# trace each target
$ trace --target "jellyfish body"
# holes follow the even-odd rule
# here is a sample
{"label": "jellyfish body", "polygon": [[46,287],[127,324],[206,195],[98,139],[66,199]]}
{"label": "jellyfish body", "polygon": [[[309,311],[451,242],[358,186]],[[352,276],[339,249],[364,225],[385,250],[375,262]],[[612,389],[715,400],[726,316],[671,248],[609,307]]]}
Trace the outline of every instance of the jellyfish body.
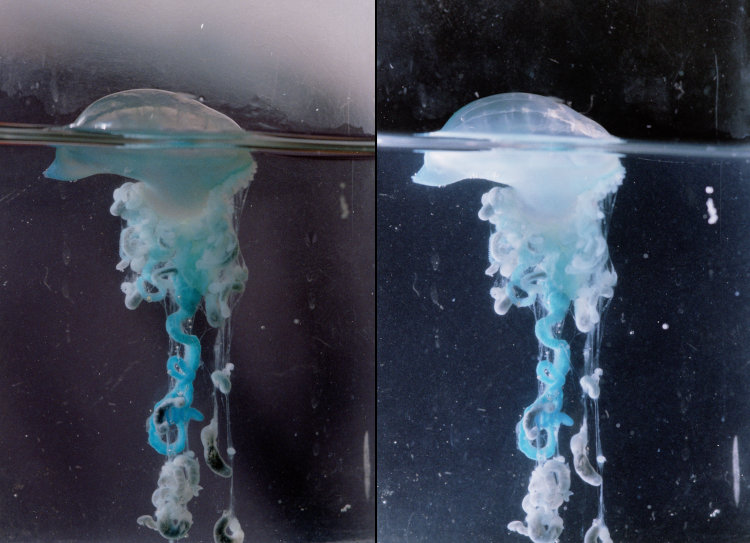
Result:
{"label": "jellyfish body", "polygon": [[[148,149],[132,147],[58,147],[56,159],[44,173],[48,178],[70,181],[108,172],[144,182],[143,195],[148,206],[159,214],[176,218],[186,213],[192,215],[201,212],[210,193],[220,186],[230,191],[247,185],[255,166],[246,150],[232,148],[200,150],[187,146],[183,148]],[[99,132],[132,136],[162,134],[172,132],[180,135],[242,132],[241,128],[230,118],[204,105],[188,95],[153,89],[136,89],[111,94],[89,105],[69,127],[77,131]]]}
{"label": "jellyfish body", "polygon": [[506,93],[487,97],[470,103],[457,111],[436,135],[447,137],[451,136],[494,139],[505,136],[512,137],[515,143],[526,142],[536,150],[500,149],[473,152],[459,151],[430,151],[425,153],[423,166],[412,179],[416,183],[433,186],[443,186],[460,180],[474,178],[490,180],[514,188],[518,204],[526,207],[529,213],[538,212],[539,220],[545,219],[551,222],[562,216],[575,212],[576,197],[606,179],[621,180],[624,171],[617,157],[611,154],[580,150],[574,151],[564,150],[550,138],[563,137],[574,143],[575,139],[605,141],[617,141],[603,127],[554,99],[526,93]]}
{"label": "jellyfish body", "polygon": [[[99,173],[111,173],[139,180],[125,183],[115,191],[111,213],[124,219],[126,223],[120,238],[120,271],[130,268],[135,278],[122,284],[126,306],[133,310],[142,302],[170,301],[177,307],[167,319],[166,326],[169,337],[182,346],[182,353],[171,356],[167,362],[167,372],[174,380],[174,387],[156,405],[148,423],[150,444],[161,454],[180,454],[185,448],[189,420],[202,420],[203,416],[192,407],[194,378],[201,361],[201,347],[197,337],[185,331],[185,325],[202,305],[210,324],[217,328],[229,317],[231,297],[243,290],[247,271],[241,256],[233,219],[235,194],[247,187],[256,167],[249,153],[239,149],[190,149],[72,148],[62,147],[57,150],[56,159],[44,174],[49,178],[71,181]],[[229,118],[184,95],[160,90],[142,89],[115,93],[92,103],[70,127],[74,129],[126,134],[177,132],[181,133],[242,131],[240,127]],[[176,435],[170,439],[170,428]]]}
{"label": "jellyfish body", "polygon": [[[499,184],[483,195],[479,218],[492,224],[487,274],[497,279],[490,291],[497,314],[504,315],[512,306],[536,308],[535,335],[539,342],[541,355],[535,372],[541,389],[536,399],[526,408],[516,428],[519,449],[529,458],[538,462],[524,505],[526,524],[516,521],[508,527],[538,542],[554,541],[562,530],[562,520],[557,516],[556,507],[542,511],[537,504],[558,501],[556,486],[539,483],[559,450],[558,432],[561,425],[572,426],[573,419],[563,412],[563,388],[571,363],[570,343],[560,335],[564,321],[572,306],[576,326],[581,332],[593,335],[598,327],[602,302],[612,297],[617,277],[609,258],[604,219],[625,173],[618,156],[579,142],[614,140],[601,126],[554,99],[523,93],[508,93],[480,99],[458,110],[435,136],[484,138],[498,141],[507,137],[514,145],[498,145],[487,151],[426,151],[423,166],[413,177],[413,182],[438,187],[469,178],[482,178]],[[574,440],[576,467],[581,469],[585,455],[584,433]],[[554,473],[569,473],[567,466],[555,460]],[[594,383],[585,382],[598,399],[598,372]],[[591,466],[586,473],[589,482],[600,480]]]}
{"label": "jellyfish body", "polygon": [[[127,308],[134,309],[142,302],[165,302],[170,312],[166,320],[166,330],[175,347],[166,364],[171,388],[155,406],[147,422],[148,441],[156,451],[168,457],[161,477],[156,519],[142,518],[142,524],[155,529],[168,539],[179,539],[186,535],[192,520],[184,506],[190,497],[177,493],[177,483],[162,485],[166,473],[180,473],[177,467],[189,464],[194,467],[197,488],[197,462],[187,448],[188,422],[204,418],[192,405],[194,393],[193,382],[201,362],[201,341],[191,333],[192,319],[203,308],[209,325],[222,329],[231,315],[232,303],[243,290],[247,275],[236,232],[236,201],[241,198],[255,172],[255,164],[248,151],[236,148],[200,148],[187,146],[183,147],[58,147],[54,161],[44,174],[50,178],[72,181],[100,173],[116,174],[133,179],[115,190],[111,213],[122,218],[125,224],[120,237],[120,261],[116,268],[122,271],[130,270],[129,278],[121,284]],[[102,131],[112,134],[134,135],[160,133],[188,134],[211,132],[237,132],[243,130],[226,116],[185,95],[159,90],[141,89],[116,93],[103,98],[86,108],[70,128],[79,131]],[[230,369],[218,368],[225,381],[224,388],[228,394]],[[186,513],[166,515],[177,502]],[[232,473],[228,465],[223,473]],[[216,435],[211,440],[215,447]]]}

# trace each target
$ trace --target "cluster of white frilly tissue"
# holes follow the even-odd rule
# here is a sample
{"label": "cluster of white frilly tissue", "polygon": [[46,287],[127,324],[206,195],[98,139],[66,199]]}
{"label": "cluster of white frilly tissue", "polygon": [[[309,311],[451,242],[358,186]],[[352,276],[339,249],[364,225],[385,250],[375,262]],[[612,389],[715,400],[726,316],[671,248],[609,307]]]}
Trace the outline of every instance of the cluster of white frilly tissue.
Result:
{"label": "cluster of white frilly tissue", "polygon": [[186,536],[193,523],[192,515],[187,508],[187,503],[202,490],[199,484],[199,464],[192,451],[188,451],[168,460],[162,466],[156,489],[152,495],[152,502],[156,509],[154,517],[143,515],[137,519],[138,523],[158,531],[168,539],[178,539]]}
{"label": "cluster of white frilly tissue", "polygon": [[[571,480],[570,469],[562,456],[558,456],[545,461],[537,466],[532,473],[528,487],[528,493],[522,501],[522,508],[527,515],[524,522],[518,520],[508,523],[508,529],[528,537],[535,543],[555,543],[563,532],[564,523],[558,512],[559,507],[568,501],[571,494],[570,487]],[[608,529],[602,520],[596,518],[584,536],[584,543],[613,543]],[[602,483],[600,476],[592,470],[594,478],[599,477],[598,485]]]}
{"label": "cluster of white frilly tissue", "polygon": [[[603,212],[600,203],[616,191],[622,180],[622,175],[612,175],[603,178],[590,189],[578,195],[567,210],[560,210],[553,221],[534,210],[523,195],[523,191],[512,187],[494,187],[482,196],[482,206],[478,217],[496,226],[490,242],[488,275],[493,276],[498,273],[506,282],[515,272],[521,274],[519,282],[532,300],[543,293],[544,279],[551,280],[572,300],[576,325],[581,332],[588,333],[600,322],[598,306],[600,299],[612,297],[617,278],[616,272],[610,266],[607,242],[602,231]],[[513,304],[504,285],[491,288],[495,311],[503,316]]]}
{"label": "cluster of white frilly tissue", "polygon": [[150,287],[165,292],[173,287],[172,280],[174,273],[180,273],[194,289],[203,294],[206,317],[211,326],[220,327],[231,314],[230,303],[232,294],[243,289],[247,276],[247,270],[240,256],[238,239],[233,223],[233,195],[248,185],[247,177],[235,186],[222,185],[209,192],[205,205],[199,214],[189,218],[164,216],[149,200],[149,189],[146,184],[127,182],[114,191],[114,202],[110,210],[113,215],[121,216],[127,223],[120,236],[120,262],[116,267],[122,271],[129,267],[136,276],[122,284],[126,306],[134,310],[149,295],[136,285],[140,276]]}

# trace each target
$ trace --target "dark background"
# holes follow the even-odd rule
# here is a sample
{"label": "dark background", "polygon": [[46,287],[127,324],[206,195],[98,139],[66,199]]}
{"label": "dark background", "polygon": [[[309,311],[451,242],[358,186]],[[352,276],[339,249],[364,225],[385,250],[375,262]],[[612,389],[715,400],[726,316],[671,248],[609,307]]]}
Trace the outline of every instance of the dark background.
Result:
{"label": "dark background", "polygon": [[430,131],[439,129],[452,113],[474,99],[504,92],[526,92],[559,97],[605,126],[614,135],[627,138],[740,138],[750,134],[750,109],[747,35],[750,28],[744,0],[704,1],[651,0],[590,2],[575,0],[510,0],[479,2],[460,0],[378,0],[377,5],[377,129],[391,131]]}
{"label": "dark background", "polygon": [[[746,348],[750,335],[750,247],[748,241],[750,193],[746,185],[750,172],[744,161],[714,161],[680,157],[665,161],[639,156],[623,158],[628,175],[617,196],[609,232],[610,254],[619,279],[603,321],[600,365],[604,370],[600,399],[606,519],[615,542],[743,542],[750,531],[750,485],[743,474],[739,507],[732,501],[732,437],[738,436],[741,473],[748,466],[750,363]],[[523,410],[536,396],[537,345],[531,310],[513,308],[503,318],[495,314],[489,292],[494,280],[485,275],[490,227],[477,218],[482,193],[493,185],[481,180],[464,181],[439,189],[409,183],[409,176],[421,166],[421,155],[388,151],[378,157],[378,422],[378,540],[390,542],[518,542],[528,540],[506,531],[507,522],[523,518],[521,504],[534,464],[516,449],[515,426]],[[566,525],[561,542],[580,541],[596,513],[596,493],[573,476],[571,500],[561,512]],[[581,415],[579,380],[584,337],[569,322],[564,334],[573,340],[574,365],[565,388],[565,410],[577,421]],[[706,223],[705,186],[712,185],[720,219],[714,226]],[[569,429],[560,429],[561,452],[569,457]]]}
{"label": "dark background", "polygon": [[[748,540],[748,483],[742,476],[739,507],[732,501],[732,437],[738,436],[741,472],[748,465],[748,360],[745,346],[750,338],[750,247],[747,243],[750,172],[744,159],[624,156],[627,173],[610,220],[609,247],[619,282],[603,322],[601,415],[606,519],[615,542],[732,542]],[[538,354],[531,311],[514,309],[502,318],[494,313],[489,292],[493,280],[484,275],[490,226],[477,218],[481,197],[493,184],[475,179],[440,189],[412,184],[410,178],[423,165],[420,154],[381,149],[378,156],[378,536],[384,542],[528,541],[506,529],[507,523],[524,517],[521,505],[533,464],[516,450],[515,423],[536,393],[535,367]],[[560,97],[619,137],[642,139],[714,141],[745,137],[749,133],[746,89],[747,19],[744,2],[652,1],[625,2],[521,1],[487,2],[381,0],[378,4],[377,117],[379,131],[414,132],[436,130],[460,107],[477,98],[504,92],[529,92]],[[596,513],[596,493],[573,478],[573,496],[562,512],[566,525],[561,542],[580,541]],[[576,370],[572,371],[565,397],[571,417],[580,417]],[[720,222],[708,225],[705,187],[712,186]],[[579,350],[584,340],[569,324],[566,330]],[[561,444],[571,436],[561,430]]]}

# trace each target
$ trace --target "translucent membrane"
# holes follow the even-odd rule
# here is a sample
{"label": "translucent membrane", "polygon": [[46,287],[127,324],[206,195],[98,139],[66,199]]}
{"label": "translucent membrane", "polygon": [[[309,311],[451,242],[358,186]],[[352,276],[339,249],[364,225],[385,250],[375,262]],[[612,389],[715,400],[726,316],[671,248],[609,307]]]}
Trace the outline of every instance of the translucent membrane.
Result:
{"label": "translucent membrane", "polygon": [[[577,329],[588,336],[582,385],[584,403],[591,402],[598,410],[599,380],[604,370],[596,367],[601,310],[606,301],[612,297],[617,276],[611,265],[606,239],[606,219],[625,172],[618,155],[603,150],[601,142],[618,142],[601,126],[554,99],[523,93],[510,93],[482,98],[458,110],[432,139],[456,144],[468,137],[477,150],[473,154],[450,147],[425,151],[423,167],[412,177],[415,183],[438,187],[469,178],[487,179],[499,184],[483,195],[479,218],[494,226],[489,242],[489,266],[485,272],[496,279],[490,291],[497,314],[505,315],[511,307],[532,307],[537,318],[534,330],[541,354],[536,369],[538,395],[525,410],[516,428],[519,450],[536,462],[522,506],[526,520],[510,522],[508,529],[529,537],[534,543],[553,543],[564,530],[558,508],[569,499],[570,471],[557,438],[560,426],[574,426],[574,420],[564,412],[563,387],[571,365],[571,348],[561,329],[571,309]],[[588,461],[588,429],[585,413],[579,430],[570,443],[576,471],[587,484],[602,487],[601,475]],[[604,521],[601,492],[599,513],[584,541],[611,541]],[[516,143],[502,146],[504,135]],[[563,151],[558,142],[567,141],[571,146]],[[490,143],[482,149],[482,140]]]}

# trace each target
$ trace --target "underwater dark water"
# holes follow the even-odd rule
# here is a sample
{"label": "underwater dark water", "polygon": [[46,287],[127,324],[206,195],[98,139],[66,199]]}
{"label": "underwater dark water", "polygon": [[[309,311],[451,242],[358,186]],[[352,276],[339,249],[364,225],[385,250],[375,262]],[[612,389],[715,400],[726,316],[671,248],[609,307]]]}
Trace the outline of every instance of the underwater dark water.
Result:
{"label": "underwater dark water", "polygon": [[[148,446],[145,423],[154,403],[167,392],[165,310],[158,304],[145,304],[133,311],[124,308],[120,286],[126,275],[115,269],[121,221],[109,213],[113,191],[123,179],[104,174],[74,183],[47,180],[41,174],[54,157],[53,148],[0,147],[0,204],[3,235],[0,244],[0,302],[3,429],[0,433],[3,453],[0,534],[4,541],[101,541],[162,540],[134,522],[139,515],[153,513],[151,498],[162,458]],[[259,541],[331,541],[371,537],[374,520],[374,378],[374,190],[372,161],[327,160],[257,155],[258,170],[247,196],[239,227],[240,244],[250,273],[245,292],[234,310],[231,360],[235,366],[230,410],[235,456],[235,510],[245,531]],[[212,540],[211,530],[227,501],[228,487],[204,468],[200,494],[189,503],[195,522],[190,537],[198,542]],[[210,414],[210,372],[198,371],[195,406]],[[193,329],[210,350],[214,334],[200,314]],[[191,429],[192,448],[200,450],[199,426]]]}
{"label": "underwater dark water", "polygon": [[[739,504],[734,503],[732,444],[737,435],[739,470],[743,474],[747,460],[748,374],[745,344],[750,337],[750,246],[747,241],[749,196],[747,162],[679,157],[667,159],[633,155],[622,158],[627,173],[609,220],[609,252],[619,279],[603,320],[600,365],[603,370],[600,401],[605,513],[613,541],[732,541],[747,533],[747,480],[739,477]],[[494,281],[485,275],[489,227],[477,217],[480,196],[492,185],[484,180],[465,181],[445,188],[419,186],[408,181],[423,163],[419,153],[380,151],[378,159],[378,533],[383,541],[501,541],[522,540],[505,529],[508,522],[524,517],[520,506],[534,464],[517,451],[514,427],[537,389],[535,369],[538,353],[531,310],[514,308],[501,318],[493,312],[489,290]],[[560,541],[580,541],[596,513],[597,495],[575,479],[571,501],[560,510],[566,526]],[[573,352],[583,344],[569,319],[563,333],[573,338]],[[575,399],[579,374],[574,370],[565,394]],[[717,207],[718,221],[709,225],[708,197]],[[565,450],[572,432],[562,428],[560,440]],[[581,416],[574,406],[570,416]]]}

